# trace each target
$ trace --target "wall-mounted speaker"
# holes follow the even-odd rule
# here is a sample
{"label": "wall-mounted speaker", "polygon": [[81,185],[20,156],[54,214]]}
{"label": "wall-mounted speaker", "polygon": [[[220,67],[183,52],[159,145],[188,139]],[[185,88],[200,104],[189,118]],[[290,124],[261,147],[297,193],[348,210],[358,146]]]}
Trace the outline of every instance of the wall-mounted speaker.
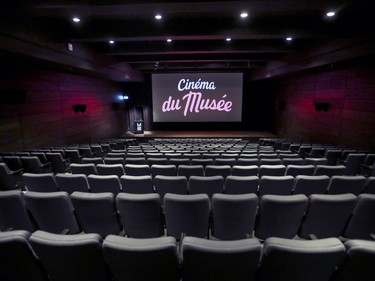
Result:
{"label": "wall-mounted speaker", "polygon": [[73,105],[73,111],[77,113],[79,112],[83,112],[82,113],[86,112],[87,106],[86,104],[75,104],[77,105]]}
{"label": "wall-mounted speaker", "polygon": [[85,111],[86,113],[87,105],[86,104],[82,104],[80,108],[80,112],[84,113]]}
{"label": "wall-mounted speaker", "polygon": [[329,110],[330,108],[330,104],[326,102],[315,102],[314,105],[316,111],[325,111],[325,112]]}

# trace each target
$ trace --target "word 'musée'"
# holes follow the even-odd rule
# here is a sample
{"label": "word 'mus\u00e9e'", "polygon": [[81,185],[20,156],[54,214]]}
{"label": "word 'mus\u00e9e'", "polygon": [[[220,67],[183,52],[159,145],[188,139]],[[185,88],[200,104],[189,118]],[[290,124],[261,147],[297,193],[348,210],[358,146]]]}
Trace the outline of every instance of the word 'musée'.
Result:
{"label": "word 'mus\u00e9e'", "polygon": [[[226,95],[223,96],[223,99],[220,100],[212,99],[206,99],[202,98],[202,92],[190,92],[183,96],[182,100],[186,101],[184,108],[184,116],[186,116],[188,112],[192,113],[193,112],[198,113],[203,110],[223,111],[230,112],[232,109],[232,102],[224,100],[225,97],[226,99]],[[169,98],[163,103],[162,107],[162,111],[165,112],[180,110],[182,107],[180,103],[180,99],[174,99],[170,95]]]}
{"label": "word 'mus\u00e9e'", "polygon": [[188,79],[180,79],[180,81],[178,83],[177,87],[179,91],[190,90],[204,89],[209,90],[215,90],[216,88],[216,87],[214,82],[203,81],[202,82],[200,78],[196,81],[191,81]]}

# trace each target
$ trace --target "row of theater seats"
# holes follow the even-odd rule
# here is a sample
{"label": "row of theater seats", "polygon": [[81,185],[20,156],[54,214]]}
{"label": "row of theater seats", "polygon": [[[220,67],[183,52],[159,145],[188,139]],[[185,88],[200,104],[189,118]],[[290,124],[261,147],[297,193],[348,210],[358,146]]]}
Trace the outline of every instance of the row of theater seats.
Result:
{"label": "row of theater seats", "polygon": [[[275,176],[290,175],[294,176],[299,175],[326,175],[330,176],[337,175],[351,175],[351,173],[347,173],[347,167],[340,165],[331,166],[327,165],[312,165],[314,164],[304,165],[297,164],[283,165],[232,165],[221,163],[203,163],[203,161],[186,161],[182,159],[175,159],[180,161],[169,161],[169,164],[110,164],[92,163],[80,164],[76,163],[70,164],[69,169],[71,173],[76,174],[116,174],[120,176],[124,174],[133,175],[147,175],[151,174],[155,176],[159,173],[167,173],[167,175],[184,175],[188,176],[193,175],[205,175],[209,176],[214,175],[221,175],[225,178],[227,175],[248,176],[256,176],[270,175]],[[203,160],[210,160],[208,159],[200,159]]]}
{"label": "row of theater seats", "polygon": [[[171,159],[163,158],[129,158],[126,159],[122,158],[85,158],[81,159],[81,163],[75,163],[67,164],[60,153],[52,153],[48,156],[54,157],[51,163],[51,168],[46,169],[37,156],[7,156],[7,160],[14,160],[17,162],[10,162],[2,163],[2,166],[6,165],[8,174],[14,174],[18,172],[29,173],[39,173],[48,172],[61,173],[70,172],[74,173],[95,174],[101,173],[141,175],[152,174],[152,165],[175,165],[176,167],[189,165],[195,167],[195,171],[196,175],[203,175],[203,169],[212,168],[212,166],[222,166],[223,173],[237,175],[299,175],[355,175],[360,174],[361,165],[358,161],[354,166],[347,163],[346,166],[342,165],[324,165],[325,158],[318,158],[309,164],[306,164],[306,159],[301,161],[297,158],[283,158],[289,161],[284,163],[279,159],[261,159],[259,163],[258,159],[245,158],[233,159],[235,158],[213,159],[208,159],[169,158]],[[104,171],[105,167],[111,167],[107,165],[117,165],[117,168],[113,168],[112,171]],[[100,165],[100,172],[92,165]],[[353,154],[347,157],[354,156],[358,156]],[[178,174],[177,170],[172,173]],[[197,166],[202,166],[202,168],[196,167]]]}
{"label": "row of theater seats", "polygon": [[[240,164],[246,164],[246,160],[251,164],[259,165],[264,164],[322,164],[335,165],[339,162],[349,166],[347,172],[354,175],[357,171],[352,167],[362,163],[370,167],[375,160],[375,155],[366,150],[340,149],[332,147],[321,147],[301,146],[299,151],[291,150],[276,150],[271,146],[260,146],[256,144],[243,142],[240,144],[232,143],[234,144],[210,144],[201,143],[195,146],[183,145],[152,145],[148,144],[134,145],[129,145],[126,149],[116,150],[112,150],[110,146],[105,147],[97,144],[77,147],[66,147],[46,149],[39,149],[38,151],[1,153],[4,157],[4,162],[8,164],[9,168],[12,170],[19,168],[10,158],[15,157],[24,157],[37,156],[43,164],[48,161],[52,163],[58,160],[53,154],[60,153],[63,159],[69,159],[71,163],[78,163],[82,161],[97,161],[94,163],[104,163],[103,158],[123,158],[122,163],[141,164],[147,163],[149,158],[153,159],[151,162],[158,160],[157,164],[162,164],[160,158],[173,159],[177,158],[200,159],[224,160],[231,165],[235,164],[240,158]],[[307,150],[300,151],[303,147],[312,149],[311,151]],[[62,172],[61,169],[53,172]],[[110,162],[113,159],[105,159]]]}
{"label": "row of theater seats", "polygon": [[305,175],[269,176],[265,175],[260,177],[256,175],[252,176],[222,175],[215,173],[197,176],[180,173],[178,176],[174,173],[169,174],[164,171],[156,173],[154,177],[151,175],[135,175],[107,174],[103,175],[91,174],[87,175],[78,173],[76,174],[56,174],[50,173],[36,174],[26,173],[22,175],[25,186],[25,190],[40,192],[66,191],[70,194],[75,191],[99,193],[102,192],[110,192],[116,195],[120,192],[137,194],[152,193],[156,192],[163,197],[165,193],[189,194],[205,193],[211,197],[215,193],[238,194],[254,193],[261,197],[266,194],[282,195],[301,194],[308,196],[312,194],[336,194],[351,193],[357,195],[361,193],[366,193],[375,194],[375,177],[353,176],[313,176]]}
{"label": "row of theater seats", "polygon": [[254,236],[263,240],[270,237],[312,239],[334,237],[345,239],[358,239],[373,240],[375,231],[375,195],[363,194],[356,196],[352,194],[330,195],[283,195],[266,195],[259,197],[255,194],[232,195],[228,194],[214,194],[211,199],[205,194],[184,195],[167,193],[162,199],[159,194],[135,194],[121,193],[116,196],[111,193],[89,193],[75,192],[70,195],[64,192],[41,193],[37,192],[3,191],[0,195],[0,230],[5,231],[9,229],[30,231],[41,230],[53,233],[65,233],[74,234],[82,232],[100,234],[103,238],[110,234],[139,238],[152,238],[167,235],[179,240],[182,233],[191,236],[203,238],[215,238],[223,240],[234,240]]}
{"label": "row of theater seats", "polygon": [[96,281],[216,281],[224,280],[239,281],[347,281],[375,281],[375,271],[373,267],[375,260],[375,241],[349,240],[343,244],[336,238],[331,238],[308,241],[273,238],[267,239],[262,246],[256,238],[231,241],[209,240],[189,236],[185,236],[179,244],[173,237],[164,237],[148,239],[138,239],[109,235],[103,241],[98,234],[86,234],[64,235],[38,231],[31,234],[25,231],[0,232],[0,250],[2,257],[0,268],[0,279],[16,281],[81,281],[85,280]]}
{"label": "row of theater seats", "polygon": [[[351,193],[355,194],[364,193],[374,193],[374,177],[354,176],[335,176],[336,174],[341,175],[339,171],[340,166],[322,166],[290,165],[282,168],[277,165],[263,166],[236,166],[232,167],[225,165],[209,165],[204,168],[202,165],[179,165],[177,169],[176,165],[161,165],[155,164],[150,167],[146,165],[127,164],[124,168],[121,164],[70,164],[72,174],[68,173],[61,174],[45,173],[38,174],[25,172],[22,176],[23,187],[27,190],[44,192],[61,190],[70,193],[74,191],[111,192],[116,194],[121,191],[132,193],[145,193],[152,192],[160,186],[178,184],[175,189],[169,189],[170,192],[185,193],[187,182],[192,176],[195,182],[202,181],[210,181],[212,192],[208,188],[206,193],[219,192],[225,189],[225,193],[236,193],[281,194],[302,193],[306,195],[317,193]],[[0,190],[7,190],[18,189],[18,184],[10,173],[4,163],[0,163]],[[318,172],[313,177],[312,171]],[[180,178],[185,176],[185,180]]]}

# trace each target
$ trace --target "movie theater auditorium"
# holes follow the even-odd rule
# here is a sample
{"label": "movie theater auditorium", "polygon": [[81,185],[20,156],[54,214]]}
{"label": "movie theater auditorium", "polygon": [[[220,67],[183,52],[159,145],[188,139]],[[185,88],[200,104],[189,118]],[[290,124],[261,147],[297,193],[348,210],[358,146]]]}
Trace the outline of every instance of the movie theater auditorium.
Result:
{"label": "movie theater auditorium", "polygon": [[[215,51],[215,56],[207,50],[186,62],[186,54],[195,55],[197,46],[189,41],[206,40],[207,45],[218,39],[218,31],[214,34],[188,36],[186,27],[174,38],[189,47],[181,57],[178,43],[168,37],[167,50],[146,51],[158,40],[164,40],[169,21],[159,24],[167,18],[181,28],[180,18],[200,20],[203,15],[223,16],[221,21],[243,27],[247,17],[254,17],[253,25],[246,21],[245,27],[262,25],[250,8],[278,19],[299,10],[310,20],[316,20],[316,9],[323,10],[338,1],[268,1],[184,2],[144,1],[134,4],[72,2],[65,0],[59,6],[50,1],[10,8],[1,20],[5,27],[0,30],[0,64],[4,71],[0,79],[0,281],[337,281],[375,281],[375,79],[373,34],[359,31],[356,40],[352,37],[329,39],[325,48],[309,41],[298,42],[298,32],[290,40],[295,44],[292,55],[284,59],[285,46],[265,60],[263,51],[252,63],[265,62],[255,67],[238,66],[242,47],[234,41],[251,39],[233,34],[225,44],[233,44]],[[142,44],[131,47],[137,40],[130,32],[101,47],[93,30],[101,30],[99,23],[110,22],[109,10],[118,24],[138,23],[144,27],[146,17],[164,11],[153,18],[159,25],[151,30],[156,34],[162,29],[164,36],[148,35],[146,28],[138,38]],[[357,13],[364,2],[340,1],[346,3],[331,16],[329,33],[348,25],[339,18],[357,18],[356,27],[367,21]],[[61,37],[72,36],[72,40],[63,39],[64,50],[58,50],[57,34],[45,31],[56,26]],[[239,21],[228,20],[228,13],[245,4]],[[76,18],[68,29],[62,19],[75,8]],[[128,65],[124,68],[103,63],[111,56]],[[121,40],[129,44],[126,56],[112,49],[121,46]],[[257,40],[277,40],[263,31]],[[44,37],[34,29],[46,23]],[[142,52],[137,61],[130,59],[134,52]],[[206,28],[194,32],[209,32],[211,27],[206,21]],[[216,55],[225,57],[224,68]],[[215,5],[217,14],[206,11]],[[121,68],[122,79],[114,78]],[[77,49],[86,44],[91,50]],[[217,67],[206,66],[208,60]],[[287,10],[276,3],[285,3]]]}

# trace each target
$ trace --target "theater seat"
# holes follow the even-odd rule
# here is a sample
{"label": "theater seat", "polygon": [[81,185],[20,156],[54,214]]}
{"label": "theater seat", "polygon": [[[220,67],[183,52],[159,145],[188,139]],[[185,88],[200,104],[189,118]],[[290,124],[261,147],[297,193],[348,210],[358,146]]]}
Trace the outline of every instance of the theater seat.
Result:
{"label": "theater seat", "polygon": [[329,281],[336,268],[341,262],[345,255],[345,246],[336,238],[331,238],[316,240],[297,240],[272,237],[267,239],[264,244],[261,258],[262,260],[259,271],[258,277],[258,281]]}
{"label": "theater seat", "polygon": [[245,239],[230,241],[209,240],[200,238],[187,236],[183,239],[181,248],[182,254],[182,280],[191,281],[245,280],[253,281],[254,279],[258,266],[261,251],[261,243],[256,239]]}
{"label": "theater seat", "polygon": [[164,234],[162,212],[160,196],[154,193],[144,194],[138,194],[120,193],[116,198],[116,203],[120,218],[126,234],[130,237],[139,238],[150,238],[159,237]]}
{"label": "theater seat", "polygon": [[31,232],[35,231],[35,227],[29,215],[25,205],[24,197],[22,192],[18,190],[11,190],[7,191],[0,191],[0,231],[19,230],[25,230]]}
{"label": "theater seat", "polygon": [[373,240],[371,235],[375,233],[375,195],[371,194],[360,194],[352,215],[346,228],[343,236],[350,239],[358,239]]}
{"label": "theater seat", "polygon": [[264,239],[271,237],[291,238],[295,237],[301,224],[308,202],[308,198],[303,195],[291,195],[287,196],[283,195],[264,195],[260,200],[260,206],[258,218],[258,221],[255,228],[255,235],[257,238]]}
{"label": "theater seat", "polygon": [[256,214],[258,203],[258,197],[252,193],[247,194],[238,194],[234,195],[226,194],[214,194],[212,198],[212,220],[211,235],[217,239],[226,240],[232,240],[243,239],[247,237],[252,237],[255,223]]}
{"label": "theater seat", "polygon": [[174,237],[178,240],[180,239],[182,232],[189,236],[201,237],[203,238],[208,237],[209,218],[210,208],[210,200],[207,194],[184,195],[167,193],[164,198],[164,205],[166,224],[168,233],[167,234]]}
{"label": "theater seat", "polygon": [[112,194],[117,195],[120,191],[121,193],[121,186],[120,181],[118,176],[114,175],[89,175],[88,178],[89,185],[90,187],[90,191],[94,193],[109,192],[114,193]]}
{"label": "theater seat", "polygon": [[103,257],[101,248],[102,240],[99,234],[81,234],[67,235],[55,234],[42,231],[35,231],[30,238],[30,243],[52,280],[57,281],[80,281],[84,280],[97,281],[112,281],[112,277]]}
{"label": "theater seat", "polygon": [[345,173],[345,166],[341,165],[332,166],[328,165],[316,165],[315,170],[313,175],[317,176],[324,175],[330,176],[340,175],[344,175]]}
{"label": "theater seat", "polygon": [[122,228],[119,223],[119,219],[117,214],[117,210],[115,204],[115,197],[113,193],[104,193],[73,192],[70,196],[72,202],[75,210],[75,213],[82,229],[86,233],[98,233],[103,238],[110,234],[118,235],[121,232]]}
{"label": "theater seat", "polygon": [[125,175],[120,178],[120,180],[122,187],[123,192],[128,193],[139,194],[152,193],[154,192],[152,179],[150,175],[136,176],[129,175]]}
{"label": "theater seat", "polygon": [[375,280],[375,271],[374,267],[375,261],[375,241],[371,241],[361,240],[353,239],[355,240],[350,240],[344,243],[346,250],[346,255],[345,259],[343,263],[339,268],[337,273],[337,277],[332,280],[336,281],[348,281],[359,280],[368,281]]}
{"label": "theater seat", "polygon": [[305,239],[310,239],[314,236],[318,238],[338,237],[342,235],[348,222],[357,201],[357,197],[352,194],[329,195],[325,194],[314,194],[309,196],[309,203],[307,211],[299,232],[299,236]]}
{"label": "theater seat", "polygon": [[42,173],[38,174],[30,173],[24,173],[22,176],[25,186],[28,191],[45,192],[54,192],[58,191],[58,188],[53,174],[51,173]]}
{"label": "theater seat", "polygon": [[224,193],[229,194],[241,194],[252,193],[257,194],[258,192],[259,180],[258,176],[239,176],[231,175],[226,178],[225,183]]}
{"label": "theater seat", "polygon": [[295,178],[293,190],[293,194],[303,194],[307,196],[309,196],[312,194],[325,194],[327,190],[330,179],[329,176],[324,175],[320,176],[313,176],[299,175],[295,177]]}
{"label": "theater seat", "polygon": [[372,177],[368,177],[365,182],[362,192],[363,193],[371,194],[375,194],[375,178],[373,175]]}
{"label": "theater seat", "polygon": [[80,228],[74,214],[74,209],[69,196],[66,192],[51,192],[47,193],[35,192],[28,191],[24,196],[26,204],[26,208],[30,211],[38,226],[42,230],[53,233],[61,233],[67,231],[71,234],[80,232]]}
{"label": "theater seat", "polygon": [[260,180],[259,187],[258,195],[260,197],[266,194],[281,195],[291,195],[294,183],[294,179],[293,176],[288,175],[290,176],[262,176]]}
{"label": "theater seat", "polygon": [[330,194],[338,194],[351,193],[355,195],[356,195],[360,194],[363,189],[366,179],[364,176],[332,176],[329,183],[327,193]]}
{"label": "theater seat", "polygon": [[186,165],[182,164],[178,166],[177,171],[177,175],[181,176],[185,176],[189,181],[190,176],[194,175],[195,176],[204,176],[204,170],[203,165]]}
{"label": "theater seat", "polygon": [[86,175],[82,174],[57,174],[55,177],[56,182],[59,190],[67,192],[68,194],[72,194],[74,191],[85,192],[89,192],[89,185],[88,180]]}
{"label": "theater seat", "polygon": [[205,168],[205,173],[204,173],[206,177],[209,176],[222,176],[225,180],[227,176],[231,175],[231,166],[227,165],[220,165],[216,164],[214,165],[207,165]]}
{"label": "theater seat", "polygon": [[180,194],[188,194],[188,190],[187,185],[188,185],[187,180],[185,176],[172,176],[160,175],[156,175],[154,179],[154,182],[155,192],[159,194],[161,198],[162,202],[163,201],[165,194],[169,193]]}
{"label": "theater seat", "polygon": [[119,177],[119,178],[125,174],[124,167],[122,164],[97,164],[96,166],[98,174],[99,175],[115,175]]}
{"label": "theater seat", "polygon": [[0,190],[4,191],[5,190],[11,190],[18,189],[19,187],[13,175],[5,163],[0,163]]}
{"label": "theater seat", "polygon": [[217,175],[215,176],[191,176],[188,182],[188,188],[189,194],[207,194],[211,200],[213,194],[218,193],[223,193],[224,187],[224,178],[221,176]]}
{"label": "theater seat", "polygon": [[46,281],[50,280],[47,274],[39,260],[35,254],[29,243],[29,238],[31,234],[27,231],[19,230],[14,231],[0,232],[0,280],[7,281]]}
{"label": "theater seat", "polygon": [[98,174],[97,172],[96,165],[92,163],[81,164],[79,163],[73,163],[69,165],[72,174],[84,174],[88,176],[89,175],[94,174]]}
{"label": "theater seat", "polygon": [[179,270],[176,241],[174,237],[167,237],[140,239],[108,235],[103,243],[103,255],[109,266],[115,281],[132,281],[136,280],[159,281],[179,281]]}

